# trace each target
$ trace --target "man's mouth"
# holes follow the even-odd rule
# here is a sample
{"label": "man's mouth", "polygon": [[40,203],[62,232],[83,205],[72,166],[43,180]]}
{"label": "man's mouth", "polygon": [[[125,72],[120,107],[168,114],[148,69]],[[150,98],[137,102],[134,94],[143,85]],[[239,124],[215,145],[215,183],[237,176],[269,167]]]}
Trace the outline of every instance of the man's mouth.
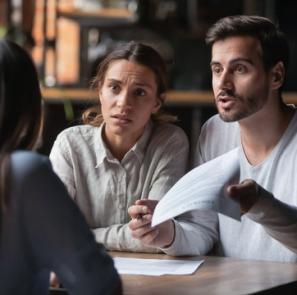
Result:
{"label": "man's mouth", "polygon": [[218,101],[218,105],[221,107],[225,109],[228,109],[232,107],[236,102],[236,98],[232,96],[226,96],[222,97],[219,97],[217,101]]}

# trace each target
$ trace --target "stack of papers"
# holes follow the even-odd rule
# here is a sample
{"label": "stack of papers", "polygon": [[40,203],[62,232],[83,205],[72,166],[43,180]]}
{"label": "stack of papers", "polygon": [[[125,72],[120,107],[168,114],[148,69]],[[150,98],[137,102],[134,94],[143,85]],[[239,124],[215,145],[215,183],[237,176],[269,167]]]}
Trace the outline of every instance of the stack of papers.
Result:
{"label": "stack of papers", "polygon": [[146,275],[155,276],[159,276],[168,274],[173,275],[184,275],[193,274],[196,270],[205,260],[192,261],[194,260],[176,260],[146,259],[130,258],[114,257],[114,261],[117,271],[121,274]]}

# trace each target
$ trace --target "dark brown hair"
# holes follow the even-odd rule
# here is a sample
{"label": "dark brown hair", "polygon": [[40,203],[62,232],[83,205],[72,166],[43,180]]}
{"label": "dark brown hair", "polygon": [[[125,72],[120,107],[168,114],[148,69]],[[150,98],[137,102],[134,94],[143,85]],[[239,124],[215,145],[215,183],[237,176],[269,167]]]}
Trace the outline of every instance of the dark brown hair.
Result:
{"label": "dark brown hair", "polygon": [[[114,61],[123,59],[134,62],[140,65],[142,65],[152,70],[155,75],[157,86],[157,97],[163,102],[161,95],[165,93],[167,89],[167,80],[166,82],[167,72],[166,65],[163,59],[156,50],[149,46],[139,42],[131,41],[121,46],[117,49],[111,52],[97,67],[97,73],[91,82],[91,88],[98,90],[101,88],[105,78],[106,73],[110,64]],[[99,106],[97,105],[88,109],[84,112],[82,117],[83,123],[92,125],[93,126],[100,126],[103,120]],[[161,111],[152,115],[152,117],[155,121],[166,122],[172,122],[176,121],[176,117],[166,114]]]}
{"label": "dark brown hair", "polygon": [[20,149],[32,149],[36,142],[40,132],[42,118],[41,103],[41,94],[36,70],[31,58],[27,52],[19,46],[10,41],[4,40],[0,40],[0,218],[9,198],[9,172],[10,154],[14,151]]}
{"label": "dark brown hair", "polygon": [[224,39],[231,36],[251,36],[257,38],[260,42],[262,49],[262,59],[266,71],[270,70],[277,62],[282,61],[286,69],[286,71],[289,63],[289,48],[288,43],[283,33],[267,18],[259,16],[238,15],[234,16],[225,17],[216,22],[208,31],[206,37],[206,43],[211,46],[217,41]]}

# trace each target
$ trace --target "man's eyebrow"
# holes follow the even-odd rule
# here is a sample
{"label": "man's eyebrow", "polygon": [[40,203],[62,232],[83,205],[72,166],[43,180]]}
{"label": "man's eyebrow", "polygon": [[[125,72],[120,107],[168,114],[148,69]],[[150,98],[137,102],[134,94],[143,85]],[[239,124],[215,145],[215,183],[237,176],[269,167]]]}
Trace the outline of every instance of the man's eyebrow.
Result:
{"label": "man's eyebrow", "polygon": [[230,64],[241,62],[243,62],[251,64],[251,65],[255,63],[250,59],[246,58],[237,58],[235,59],[230,61]]}
{"label": "man's eyebrow", "polygon": [[211,61],[210,64],[210,66],[216,65],[220,65],[220,63],[215,61]]}
{"label": "man's eyebrow", "polygon": [[[248,63],[252,65],[254,64],[252,60],[247,58],[236,58],[234,59],[230,61],[229,60],[229,64],[233,64],[237,63],[242,62]],[[217,61],[211,61],[210,66],[216,65],[220,65],[221,63]]]}

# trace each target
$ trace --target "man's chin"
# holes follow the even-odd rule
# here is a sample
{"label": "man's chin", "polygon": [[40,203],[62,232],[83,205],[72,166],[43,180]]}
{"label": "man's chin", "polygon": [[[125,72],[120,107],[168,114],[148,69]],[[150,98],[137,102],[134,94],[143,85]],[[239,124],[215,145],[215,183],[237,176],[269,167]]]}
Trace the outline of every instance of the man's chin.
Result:
{"label": "man's chin", "polygon": [[223,112],[219,112],[219,115],[221,119],[225,122],[234,122],[238,121],[244,117],[242,114],[237,113],[233,113],[229,112],[230,113]]}

